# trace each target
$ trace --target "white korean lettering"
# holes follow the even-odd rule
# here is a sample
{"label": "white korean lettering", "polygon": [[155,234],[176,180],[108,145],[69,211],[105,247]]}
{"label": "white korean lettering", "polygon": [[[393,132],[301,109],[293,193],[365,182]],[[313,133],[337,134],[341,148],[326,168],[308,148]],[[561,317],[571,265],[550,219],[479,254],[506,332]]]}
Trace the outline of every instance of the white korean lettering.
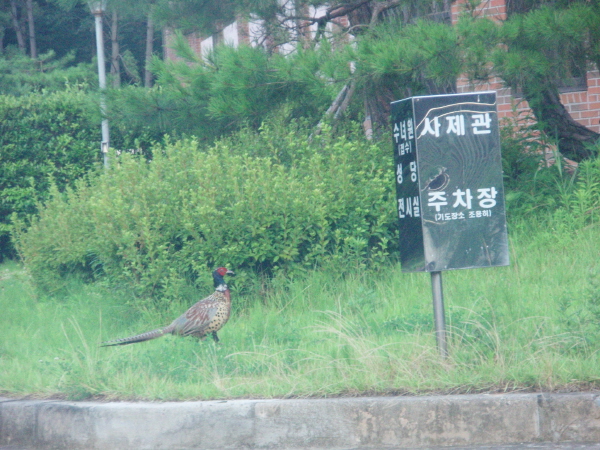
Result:
{"label": "white korean lettering", "polygon": [[479,202],[480,207],[485,208],[493,208],[496,204],[496,199],[497,192],[494,186],[490,188],[485,188],[477,190],[479,194],[477,198]]}
{"label": "white korean lettering", "polygon": [[402,164],[398,164],[397,167],[396,176],[398,177],[396,178],[398,184],[402,184],[403,180],[402,168]]}
{"label": "white korean lettering", "polygon": [[413,209],[414,217],[420,217],[420,209],[419,198],[420,197],[417,196],[413,197]]}
{"label": "white korean lettering", "polygon": [[[458,220],[466,218],[465,217],[464,213],[436,213],[434,216],[434,220],[437,221],[451,221]],[[475,212],[472,213],[475,214]]]}
{"label": "white korean lettering", "polygon": [[473,197],[469,188],[464,191],[460,190],[462,189],[458,189],[451,194],[456,197],[456,199],[453,205],[454,209],[458,206],[462,206],[468,209],[471,209],[471,201]]}
{"label": "white korean lettering", "polygon": [[412,117],[407,120],[407,131],[408,139],[413,139],[414,137],[414,130]]}
{"label": "white korean lettering", "polygon": [[405,210],[404,199],[398,199],[398,214],[400,219],[402,219],[406,217],[404,213]]}
{"label": "white korean lettering", "polygon": [[439,118],[437,117],[433,118],[433,120],[432,120],[427,117],[424,120],[424,127],[422,131],[420,136],[424,136],[426,134],[431,134],[435,136],[435,137],[439,137],[439,131],[440,127]]}
{"label": "white korean lettering", "polygon": [[490,124],[491,126],[491,119],[489,113],[484,113],[480,114],[472,114],[473,123],[471,125],[473,129],[473,134],[487,134],[491,133]]}
{"label": "white korean lettering", "polygon": [[400,219],[403,219],[407,217],[420,217],[420,207],[419,196],[412,197],[399,199],[398,200],[398,214]]}
{"label": "white korean lettering", "polygon": [[406,128],[406,124],[405,122],[401,122],[400,125],[400,138],[405,141],[407,139]]}
{"label": "white korean lettering", "polygon": [[464,115],[460,114],[455,115],[446,117],[448,124],[446,131],[447,135],[452,133],[461,136],[465,135]]}
{"label": "white korean lettering", "polygon": [[412,152],[411,143],[412,142],[408,141],[406,142],[405,142],[398,144],[398,154],[401,156],[408,154]]}
{"label": "white korean lettering", "polygon": [[395,141],[396,144],[398,144],[400,134],[399,131],[398,123],[394,123],[394,127],[393,134]]}
{"label": "white korean lettering", "polygon": [[411,176],[411,180],[412,182],[416,182],[417,180],[417,172],[416,161],[411,161],[409,166],[410,168]]}
{"label": "white korean lettering", "polygon": [[485,209],[487,210],[481,210],[469,211],[468,217],[471,218],[475,218],[490,217],[492,216],[492,212],[493,211]]}
{"label": "white korean lettering", "polygon": [[434,206],[437,212],[441,211],[440,210],[440,207],[448,204],[447,201],[445,192],[438,192],[434,191],[428,193],[429,198],[428,201],[428,206]]}

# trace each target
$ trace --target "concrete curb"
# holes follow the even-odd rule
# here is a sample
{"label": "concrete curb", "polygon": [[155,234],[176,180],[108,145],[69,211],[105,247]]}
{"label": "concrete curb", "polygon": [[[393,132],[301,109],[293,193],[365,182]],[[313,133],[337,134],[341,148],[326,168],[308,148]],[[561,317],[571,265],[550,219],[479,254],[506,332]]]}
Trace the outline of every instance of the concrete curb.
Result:
{"label": "concrete curb", "polygon": [[241,448],[252,449],[319,449],[418,448],[440,446],[507,444],[526,442],[600,442],[600,397],[594,393],[571,394],[520,394],[312,399],[207,401],[192,402],[138,403],[128,402],[114,403],[14,400],[0,397],[0,445],[28,448],[95,449],[176,449],[180,448],[225,449]]}

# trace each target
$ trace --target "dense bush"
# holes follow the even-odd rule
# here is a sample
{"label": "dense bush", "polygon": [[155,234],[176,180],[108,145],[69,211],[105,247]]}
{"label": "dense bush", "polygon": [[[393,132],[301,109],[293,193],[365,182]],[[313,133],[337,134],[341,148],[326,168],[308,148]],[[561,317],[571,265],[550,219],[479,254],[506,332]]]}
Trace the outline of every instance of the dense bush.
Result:
{"label": "dense bush", "polygon": [[9,241],[10,215],[14,212],[23,217],[36,211],[36,202],[45,199],[51,177],[60,190],[85,173],[98,161],[99,147],[99,113],[95,112],[92,104],[84,92],[74,90],[53,93],[43,93],[25,96],[0,96],[0,190],[2,197],[0,204],[0,258],[11,254],[12,248]]}
{"label": "dense bush", "polygon": [[[202,277],[212,266],[228,264],[243,273],[245,269],[271,274],[297,271],[328,261],[359,264],[386,256],[395,241],[396,220],[394,212],[393,179],[391,156],[387,145],[376,146],[361,138],[333,137],[327,128],[321,135],[311,140],[302,134],[291,132],[286,136],[270,131],[279,140],[261,156],[251,155],[232,139],[222,141],[207,149],[200,149],[196,140],[181,141],[153,149],[153,159],[149,162],[126,155],[107,172],[89,176],[61,195],[57,189],[31,226],[17,233],[18,249],[39,288],[55,289],[65,275],[76,274],[87,279],[103,279],[114,285],[129,285],[142,295],[177,296],[188,286],[209,281]],[[280,162],[286,143],[292,151],[285,156],[286,164]]]}
{"label": "dense bush", "polygon": [[[68,88],[62,91],[53,92],[43,91],[34,94],[18,96],[0,95],[0,260],[13,255],[14,249],[10,241],[10,217],[14,212],[22,219],[36,211],[38,202],[48,199],[48,189],[52,181],[60,192],[101,162],[100,145],[100,115],[97,95],[77,88]],[[146,147],[151,139],[142,129],[130,130],[124,126],[111,126],[111,146],[120,149]]]}

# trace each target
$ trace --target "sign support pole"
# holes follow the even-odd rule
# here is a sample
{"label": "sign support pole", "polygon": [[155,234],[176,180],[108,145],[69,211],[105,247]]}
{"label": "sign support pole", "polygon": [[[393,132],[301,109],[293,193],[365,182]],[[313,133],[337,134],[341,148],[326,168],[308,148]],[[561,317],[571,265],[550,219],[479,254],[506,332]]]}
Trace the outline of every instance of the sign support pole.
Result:
{"label": "sign support pole", "polygon": [[447,340],[446,331],[445,316],[442,285],[442,274],[438,271],[431,272],[431,277],[433,300],[434,317],[436,337],[437,344],[440,355],[444,360],[448,357]]}
{"label": "sign support pole", "polygon": [[449,357],[441,272],[456,269],[469,269],[509,265],[509,257],[496,92],[491,90],[468,93],[411,97],[391,103],[392,138],[399,233],[400,258],[403,272],[430,272],[431,279],[436,339],[440,359],[445,360]]}

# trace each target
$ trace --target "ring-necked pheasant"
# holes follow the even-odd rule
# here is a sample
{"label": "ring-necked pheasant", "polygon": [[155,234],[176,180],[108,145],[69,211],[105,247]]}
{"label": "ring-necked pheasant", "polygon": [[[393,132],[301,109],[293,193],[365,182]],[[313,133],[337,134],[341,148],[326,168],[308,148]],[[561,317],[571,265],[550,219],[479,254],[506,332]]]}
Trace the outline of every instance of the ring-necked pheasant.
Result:
{"label": "ring-necked pheasant", "polygon": [[213,273],[215,292],[209,296],[195,304],[168,326],[130,337],[103,342],[100,346],[108,346],[123,345],[146,341],[157,338],[169,333],[174,335],[185,336],[192,336],[203,339],[210,333],[215,341],[219,341],[217,333],[229,319],[231,308],[231,298],[229,289],[223,278],[226,275],[235,275],[234,272],[224,267],[219,267]]}

